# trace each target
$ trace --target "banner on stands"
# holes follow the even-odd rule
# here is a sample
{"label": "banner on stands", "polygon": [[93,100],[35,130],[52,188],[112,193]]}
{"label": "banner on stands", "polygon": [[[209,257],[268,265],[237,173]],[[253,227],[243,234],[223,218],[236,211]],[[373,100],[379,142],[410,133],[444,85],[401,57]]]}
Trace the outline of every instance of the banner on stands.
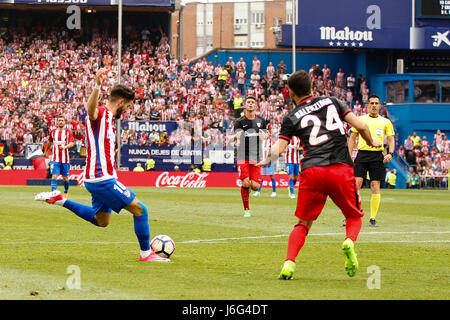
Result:
{"label": "banner on stands", "polygon": [[156,121],[129,121],[127,122],[121,122],[121,129],[123,130],[127,129],[136,131],[138,133],[145,131],[149,134],[154,130],[159,134],[163,131],[166,131],[169,136],[172,132],[178,128],[177,122],[171,121],[164,122]]}
{"label": "banner on stands", "polygon": [[[118,171],[118,180],[128,187],[140,187],[138,186],[165,188],[213,188],[215,187],[222,188],[232,187],[241,188],[241,181],[237,172],[186,172],[152,171],[142,172],[122,171]],[[29,179],[46,179],[46,170],[0,170],[0,185],[26,185]],[[289,176],[285,174],[274,175],[278,188],[287,188],[289,185]],[[84,184],[83,177],[84,175],[82,170],[75,170],[70,172],[69,180],[77,180],[79,186]],[[272,188],[271,181],[264,179],[262,184],[264,188]]]}
{"label": "banner on stands", "polygon": [[202,148],[174,146],[148,146],[126,145],[122,145],[121,167],[128,167],[130,171],[135,167],[137,163],[145,164],[145,163],[150,155],[155,161],[156,165],[163,164],[201,164],[203,159],[203,152]]}
{"label": "banner on stands", "polygon": [[209,150],[209,157],[213,163],[218,164],[234,164],[234,158],[235,152],[234,154],[234,149],[227,149],[223,150]]}

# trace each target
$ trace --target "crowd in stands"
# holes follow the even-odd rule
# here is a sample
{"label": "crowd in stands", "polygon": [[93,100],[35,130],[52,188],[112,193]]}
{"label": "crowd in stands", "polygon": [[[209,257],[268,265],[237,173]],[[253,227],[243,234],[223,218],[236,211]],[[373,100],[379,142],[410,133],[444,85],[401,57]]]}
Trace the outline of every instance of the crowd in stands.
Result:
{"label": "crowd in stands", "polygon": [[[277,138],[282,120],[292,107],[287,86],[287,68],[282,60],[277,63],[270,62],[265,70],[261,70],[261,62],[256,55],[251,62],[241,58],[235,62],[231,56],[228,61],[214,65],[204,57],[192,62],[185,56],[180,62],[171,54],[167,37],[162,30],[153,29],[137,33],[133,30],[128,30],[126,47],[123,51],[122,70],[122,82],[136,89],[136,98],[131,108],[123,117],[123,121],[145,120],[176,121],[178,129],[169,134],[165,132],[140,132],[124,129],[120,138],[122,144],[163,146],[168,145],[188,146],[194,143],[222,146],[228,144],[228,134],[234,120],[241,115],[243,101],[246,95],[256,96],[259,101],[259,115],[271,123],[273,139]],[[61,30],[36,28],[31,31],[18,27],[0,35],[0,143],[5,145],[5,155],[11,149],[13,154],[22,156],[25,144],[48,142],[48,132],[56,127],[56,115],[64,114],[75,138],[74,154],[79,155],[84,142],[85,105],[94,84],[94,73],[101,67],[109,68],[108,79],[103,87],[101,103],[105,104],[108,90],[117,80],[117,44],[113,37],[94,28],[90,37],[75,37]],[[424,135],[421,139],[414,131],[398,149],[398,153],[411,167],[408,182],[409,187],[424,186],[434,183],[446,182],[450,163],[450,139],[438,130],[431,143]],[[369,88],[363,76],[355,78],[353,74],[347,76],[341,68],[335,73],[326,65],[313,64],[309,70],[313,83],[313,95],[335,96],[349,105],[357,116],[368,113],[365,104],[369,95]],[[387,109],[382,105],[380,115],[390,117]]]}
{"label": "crowd in stands", "polygon": [[450,141],[446,135],[438,129],[431,143],[426,136],[421,137],[415,132],[407,137],[402,145],[400,145],[397,151],[399,156],[405,160],[410,166],[410,171],[407,178],[407,183],[409,188],[430,187],[442,187],[448,183],[448,175],[450,168]]}
{"label": "crowd in stands", "polygon": [[[291,105],[287,84],[287,68],[283,61],[268,64],[266,70],[261,70],[261,63],[256,55],[252,61],[246,61],[241,57],[237,62],[230,57],[228,61],[214,65],[204,58],[191,62],[186,56],[179,61],[171,54],[167,36],[161,29],[143,30],[139,33],[129,28],[123,36],[128,40],[123,52],[122,67],[122,83],[136,89],[136,98],[128,113],[123,116],[122,121],[145,120],[176,121],[179,127],[169,135],[165,132],[159,134],[137,133],[132,130],[124,130],[121,136],[121,143],[144,145],[188,145],[199,141],[205,145],[212,144],[227,145],[227,130],[232,129],[234,119],[240,115],[244,96],[251,94],[259,99],[259,115],[271,122],[273,138],[277,137],[283,116],[287,114]],[[89,36],[78,36],[53,28],[36,27],[30,30],[20,27],[10,27],[7,32],[2,33],[0,39],[0,143],[4,143],[6,152],[11,148],[14,154],[21,155],[26,144],[47,142],[49,131],[56,126],[55,117],[59,114],[65,114],[68,125],[74,133],[78,155],[84,140],[84,120],[86,116],[85,105],[94,85],[94,75],[99,68],[104,67],[110,69],[100,102],[105,105],[108,90],[117,80],[118,61],[117,56],[117,43],[112,36],[93,27]],[[333,95],[352,105],[357,116],[367,112],[363,106],[370,90],[361,74],[356,80],[352,74],[347,77],[341,69],[334,73],[328,66],[313,65],[309,71],[314,81],[313,95]]]}

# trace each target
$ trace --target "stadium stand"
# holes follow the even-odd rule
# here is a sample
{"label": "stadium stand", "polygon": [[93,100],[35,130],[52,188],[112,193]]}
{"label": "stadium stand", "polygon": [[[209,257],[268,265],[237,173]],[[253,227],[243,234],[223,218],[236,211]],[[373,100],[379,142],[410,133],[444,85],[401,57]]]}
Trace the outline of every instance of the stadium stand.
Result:
{"label": "stadium stand", "polygon": [[437,130],[431,144],[425,135],[421,138],[414,133],[409,135],[402,145],[399,146],[397,150],[398,155],[406,162],[419,177],[419,188],[442,188],[446,189],[448,186],[448,176],[450,168],[450,141],[446,135],[439,130]]}
{"label": "stadium stand", "polygon": [[[127,28],[124,36],[127,40],[123,53],[122,70],[123,82],[136,90],[137,98],[129,112],[123,117],[123,121],[146,120],[176,121],[179,127],[169,136],[163,132],[159,137],[145,132],[138,134],[132,130],[123,130],[121,137],[121,143],[136,145],[189,145],[195,141],[201,140],[204,146],[212,144],[226,145],[227,141],[226,131],[233,126],[234,115],[232,111],[234,98],[239,93],[256,95],[260,101],[260,115],[272,122],[273,139],[277,137],[283,116],[287,113],[291,105],[286,85],[287,75],[282,61],[274,61],[272,67],[261,72],[252,68],[256,75],[251,82],[248,76],[244,74],[246,81],[240,88],[237,74],[245,69],[246,62],[242,59],[236,63],[228,61],[214,65],[203,58],[191,63],[186,57],[180,61],[171,55],[168,38],[161,28],[152,30]],[[105,93],[117,80],[117,46],[113,32],[93,26],[90,36],[58,30],[52,26],[36,25],[27,28],[19,25],[10,25],[2,30],[0,41],[0,89],[0,143],[4,145],[5,153],[11,153],[20,157],[24,155],[25,145],[31,143],[46,143],[49,131],[56,127],[55,116],[64,113],[75,136],[76,144],[72,151],[74,156],[79,157],[84,143],[84,121],[86,114],[84,107],[93,84],[94,74],[101,66],[110,69],[108,82],[103,89]],[[315,64],[310,71],[314,81],[313,95],[334,95],[354,106],[355,113],[359,115],[366,112],[360,101],[367,97],[369,90],[364,79],[357,79],[355,87],[349,89],[345,75],[342,70],[334,74],[328,67],[321,68]],[[225,87],[221,92],[217,79],[222,68],[228,71]]]}

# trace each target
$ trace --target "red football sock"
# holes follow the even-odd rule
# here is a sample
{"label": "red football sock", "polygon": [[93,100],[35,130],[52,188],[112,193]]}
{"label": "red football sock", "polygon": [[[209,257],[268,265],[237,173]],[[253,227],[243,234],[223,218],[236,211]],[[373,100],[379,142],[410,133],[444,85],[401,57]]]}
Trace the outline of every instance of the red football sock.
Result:
{"label": "red football sock", "polygon": [[347,218],[346,221],[346,238],[350,238],[351,240],[355,242],[356,241],[361,229],[362,225],[362,219],[360,218]]}
{"label": "red football sock", "polygon": [[286,260],[290,260],[294,262],[299,252],[303,246],[305,242],[305,240],[309,230],[307,226],[303,224],[297,224],[291,232],[288,240],[288,244]]}
{"label": "red football sock", "polygon": [[244,209],[245,210],[249,210],[249,188],[247,188],[241,187],[241,195],[243,203]]}

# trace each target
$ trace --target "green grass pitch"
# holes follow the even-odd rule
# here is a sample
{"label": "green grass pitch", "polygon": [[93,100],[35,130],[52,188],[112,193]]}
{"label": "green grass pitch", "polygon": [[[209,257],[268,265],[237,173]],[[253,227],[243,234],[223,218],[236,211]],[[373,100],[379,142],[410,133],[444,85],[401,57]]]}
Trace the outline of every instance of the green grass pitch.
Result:
{"label": "green grass pitch", "polygon": [[[297,220],[293,215],[296,201],[288,198],[287,189],[279,189],[277,198],[270,198],[271,190],[264,189],[260,198],[250,197],[252,217],[244,219],[239,189],[184,189],[132,188],[149,209],[151,237],[160,234],[170,235],[177,245],[171,263],[144,263],[138,261],[139,247],[133,228],[133,217],[124,211],[113,215],[108,228],[95,227],[64,208],[34,201],[34,195],[48,187],[1,186],[0,191],[0,299],[109,299],[228,300],[371,299],[448,299],[449,280],[450,216],[450,191],[406,190],[383,190],[377,228],[368,227],[370,191],[364,188],[361,192],[365,215],[362,230],[356,245],[360,266],[355,278],[348,277],[344,270],[344,257],[340,248],[346,230],[342,225],[343,217],[335,205],[329,200],[320,217],[313,225],[297,260],[297,269],[291,281],[277,280],[285,256],[288,236]],[[70,187],[70,199],[90,205],[90,195],[84,188]],[[74,290],[69,283],[76,274],[80,288]],[[72,274],[73,267],[80,271]]]}

